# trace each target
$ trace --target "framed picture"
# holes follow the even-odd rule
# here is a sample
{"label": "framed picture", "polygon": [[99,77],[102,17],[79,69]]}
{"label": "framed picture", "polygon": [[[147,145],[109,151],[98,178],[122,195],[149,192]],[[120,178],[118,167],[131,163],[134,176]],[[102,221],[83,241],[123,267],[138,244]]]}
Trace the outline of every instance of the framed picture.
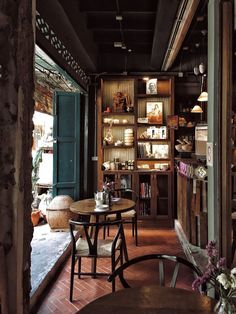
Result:
{"label": "framed picture", "polygon": [[169,128],[178,129],[179,119],[178,120],[178,115],[168,115],[167,118],[167,125]]}
{"label": "framed picture", "polygon": [[146,82],[146,94],[157,94],[157,79],[153,78],[155,79],[151,79]]}
{"label": "framed picture", "polygon": [[163,122],[163,102],[159,101],[153,101],[151,102],[147,102],[146,105],[146,115],[148,118],[148,123],[153,124],[162,124]]}
{"label": "framed picture", "polygon": [[168,158],[169,156],[169,148],[168,144],[152,144],[152,154],[154,158]]}

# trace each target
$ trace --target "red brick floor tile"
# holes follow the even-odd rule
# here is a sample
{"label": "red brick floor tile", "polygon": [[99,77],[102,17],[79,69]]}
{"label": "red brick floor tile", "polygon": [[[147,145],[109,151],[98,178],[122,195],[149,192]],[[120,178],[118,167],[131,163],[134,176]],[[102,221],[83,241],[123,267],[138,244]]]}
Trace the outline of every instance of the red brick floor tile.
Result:
{"label": "red brick floor tile", "polygon": [[[42,314],[48,314],[52,313],[56,314],[65,313],[75,313],[89,302],[101,296],[111,292],[111,283],[107,282],[106,277],[99,277],[95,279],[88,276],[84,276],[79,280],[75,275],[74,284],[74,299],[73,303],[69,302],[70,268],[70,259],[69,259],[58,277],[55,281],[51,288],[42,302],[40,307],[37,313]],[[126,239],[128,248],[129,258],[141,255],[155,253],[162,253],[180,256],[184,256],[182,249],[175,232],[173,229],[157,229],[153,227],[139,227],[139,246],[136,248],[134,239],[131,234],[131,229],[127,226],[125,226]],[[132,270],[127,270],[127,276],[134,282],[141,281],[141,284],[150,283],[153,278],[152,263],[150,262],[147,267],[147,264],[140,265]],[[191,282],[194,280],[192,274],[188,271],[184,271],[181,275],[182,280],[181,287],[184,288],[191,289]],[[106,271],[110,270],[110,260],[103,259],[98,261],[98,271]],[[86,258],[82,261],[84,269],[90,270],[91,264]],[[116,290],[121,289],[122,287],[117,278],[116,283]]]}

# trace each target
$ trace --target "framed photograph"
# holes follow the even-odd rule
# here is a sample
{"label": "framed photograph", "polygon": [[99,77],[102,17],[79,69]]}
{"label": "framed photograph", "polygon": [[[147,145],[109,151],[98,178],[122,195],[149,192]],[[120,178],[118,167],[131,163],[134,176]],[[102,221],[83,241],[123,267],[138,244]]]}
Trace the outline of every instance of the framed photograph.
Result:
{"label": "framed photograph", "polygon": [[148,123],[153,124],[162,124],[163,122],[163,102],[159,101],[153,101],[151,102],[147,102],[146,105],[146,115],[148,119]]}
{"label": "framed photograph", "polygon": [[152,144],[152,154],[154,158],[157,158],[164,159],[169,157],[169,148],[168,144]]}
{"label": "framed photograph", "polygon": [[149,79],[146,83],[146,94],[157,94],[157,79],[155,78],[153,79]]}
{"label": "framed photograph", "polygon": [[170,128],[174,129],[178,129],[179,122],[178,115],[168,115],[167,118],[167,126]]}
{"label": "framed photograph", "polygon": [[156,127],[157,126],[152,126],[148,128],[147,129],[146,134],[147,132],[147,137],[151,139],[167,139],[167,130],[166,126]]}

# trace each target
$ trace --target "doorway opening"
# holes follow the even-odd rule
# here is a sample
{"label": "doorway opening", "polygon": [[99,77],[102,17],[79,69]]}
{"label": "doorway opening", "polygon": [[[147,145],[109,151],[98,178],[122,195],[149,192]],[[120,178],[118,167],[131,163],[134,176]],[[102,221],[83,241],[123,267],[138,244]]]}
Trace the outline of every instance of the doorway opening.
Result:
{"label": "doorway opening", "polygon": [[33,163],[32,180],[32,192],[33,196],[32,211],[32,222],[34,226],[33,238],[31,244],[32,248],[31,257],[31,305],[37,303],[37,298],[45,288],[49,281],[57,270],[60,264],[62,264],[69,252],[68,246],[70,242],[70,236],[68,230],[59,231],[55,232],[48,222],[47,213],[47,208],[52,200],[53,174],[53,126],[54,122],[53,113],[54,92],[81,92],[80,86],[58,65],[39,47],[36,44],[35,51],[35,111],[33,117],[34,128],[33,133],[32,159]]}

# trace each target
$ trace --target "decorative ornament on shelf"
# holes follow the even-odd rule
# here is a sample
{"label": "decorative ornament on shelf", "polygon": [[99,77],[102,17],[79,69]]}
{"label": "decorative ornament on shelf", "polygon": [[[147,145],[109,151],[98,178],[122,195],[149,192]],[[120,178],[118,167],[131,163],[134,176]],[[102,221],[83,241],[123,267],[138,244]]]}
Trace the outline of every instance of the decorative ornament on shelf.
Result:
{"label": "decorative ornament on shelf", "polygon": [[194,290],[198,290],[201,285],[207,284],[208,289],[215,289],[216,294],[219,299],[215,307],[214,312],[224,314],[231,314],[236,313],[236,309],[233,302],[232,303],[232,298],[236,296],[236,267],[231,270],[227,269],[225,265],[225,258],[219,257],[215,241],[210,241],[206,246],[208,261],[205,271],[201,277],[197,277],[193,282],[192,287]]}

